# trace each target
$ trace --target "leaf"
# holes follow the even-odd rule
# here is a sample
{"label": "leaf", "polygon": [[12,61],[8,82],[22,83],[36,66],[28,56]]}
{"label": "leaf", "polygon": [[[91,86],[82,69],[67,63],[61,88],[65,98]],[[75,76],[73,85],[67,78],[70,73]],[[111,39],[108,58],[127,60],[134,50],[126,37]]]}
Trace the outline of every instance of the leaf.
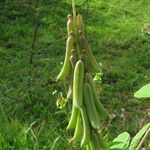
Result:
{"label": "leaf", "polygon": [[136,92],[134,93],[134,97],[139,98],[150,98],[150,83],[143,86],[143,87]]}
{"label": "leaf", "polygon": [[111,148],[112,146],[117,145],[123,142],[116,142],[110,141],[108,142],[107,143],[108,147]]}
{"label": "leaf", "polygon": [[150,127],[150,123],[149,123],[145,125],[135,136],[132,140],[129,147],[129,150],[135,150],[136,147],[145,133]]}
{"label": "leaf", "polygon": [[112,142],[116,142],[116,144],[111,146],[110,149],[114,149],[112,150],[119,149],[126,149],[129,145],[130,137],[129,133],[125,132],[121,133],[120,135],[117,135],[119,136],[112,141]]}

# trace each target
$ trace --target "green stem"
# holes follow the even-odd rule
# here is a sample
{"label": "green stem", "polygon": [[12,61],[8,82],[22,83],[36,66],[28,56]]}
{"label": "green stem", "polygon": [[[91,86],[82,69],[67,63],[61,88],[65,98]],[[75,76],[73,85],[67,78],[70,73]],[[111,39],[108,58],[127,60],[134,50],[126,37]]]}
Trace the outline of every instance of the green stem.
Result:
{"label": "green stem", "polygon": [[74,0],[72,0],[72,8],[74,20],[74,28],[75,40],[77,53],[78,60],[80,57],[80,51],[78,41],[78,33],[77,29],[76,16],[76,11],[75,4]]}
{"label": "green stem", "polygon": [[74,0],[72,0],[72,4],[73,16],[76,17],[76,13],[75,4]]}

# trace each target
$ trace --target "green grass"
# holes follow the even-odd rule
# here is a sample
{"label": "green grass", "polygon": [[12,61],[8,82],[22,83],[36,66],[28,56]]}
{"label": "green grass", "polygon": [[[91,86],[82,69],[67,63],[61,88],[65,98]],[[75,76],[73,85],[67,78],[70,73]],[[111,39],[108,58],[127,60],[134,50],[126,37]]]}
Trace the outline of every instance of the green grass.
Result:
{"label": "green grass", "polygon": [[[0,74],[1,78],[0,83],[0,98],[1,108],[0,113],[4,112],[0,117],[0,143],[1,149],[50,149],[57,137],[60,137],[56,143],[56,150],[66,149],[67,145],[67,139],[71,137],[72,131],[65,133],[68,120],[65,114],[56,115],[55,113],[60,110],[56,106],[57,96],[52,94],[55,89],[57,93],[61,92],[65,92],[63,82],[55,83],[54,80],[61,68],[60,62],[64,60],[66,33],[66,15],[71,12],[71,4],[67,0],[50,2],[48,1],[41,1],[40,8],[40,23],[34,56],[32,70],[32,95],[29,95],[29,88],[28,83],[30,78],[28,74],[29,68],[29,59],[35,20],[35,11],[37,7],[37,3],[30,2],[19,3],[22,1],[16,0],[13,2],[3,2],[2,16],[1,17],[2,23],[0,26],[2,30],[0,35],[1,41],[0,54],[1,58],[0,65]],[[133,97],[133,93],[145,84],[149,82],[150,72],[150,65],[149,61],[150,53],[150,44],[149,46],[150,37],[146,37],[142,36],[141,30],[145,23],[150,23],[149,17],[150,15],[149,7],[150,3],[149,0],[141,1],[132,1],[127,0],[123,1],[116,0],[108,1],[101,1],[101,3],[97,1],[89,2],[89,6],[87,11],[87,4],[80,0],[78,1],[77,10],[79,13],[83,14],[86,19],[87,36],[93,52],[97,60],[103,63],[103,73],[101,89],[101,99],[104,105],[110,114],[116,114],[116,117],[108,127],[105,123],[104,133],[108,133],[109,140],[113,140],[120,132],[127,131],[133,136],[149,120],[148,113],[150,107],[150,103],[146,100],[139,101]],[[121,108],[125,108],[126,112],[126,117],[124,121],[121,117]],[[36,126],[32,129],[36,137],[36,139],[29,128],[34,121],[37,121]]]}

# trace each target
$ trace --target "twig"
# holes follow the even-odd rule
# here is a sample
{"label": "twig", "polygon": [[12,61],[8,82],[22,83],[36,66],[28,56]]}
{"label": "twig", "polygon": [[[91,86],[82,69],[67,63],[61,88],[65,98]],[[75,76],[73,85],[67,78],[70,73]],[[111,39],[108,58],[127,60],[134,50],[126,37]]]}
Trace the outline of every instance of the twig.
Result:
{"label": "twig", "polygon": [[33,36],[31,45],[30,54],[29,62],[30,66],[29,71],[29,78],[30,76],[29,81],[29,93],[31,97],[31,86],[32,78],[31,80],[32,76],[32,68],[33,62],[34,52],[37,36],[37,34],[39,26],[39,9],[37,9],[35,21],[35,24]]}
{"label": "twig", "polygon": [[139,149],[142,145],[146,138],[149,134],[150,130],[150,128],[149,128],[144,135],[137,147],[136,150],[140,150]]}

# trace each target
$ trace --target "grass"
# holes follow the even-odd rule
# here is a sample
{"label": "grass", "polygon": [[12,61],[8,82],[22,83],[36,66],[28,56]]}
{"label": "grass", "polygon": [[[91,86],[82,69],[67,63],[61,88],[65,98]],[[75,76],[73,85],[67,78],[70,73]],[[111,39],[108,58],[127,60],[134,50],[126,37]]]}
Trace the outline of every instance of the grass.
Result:
{"label": "grass", "polygon": [[[32,95],[29,95],[29,90],[28,83],[30,78],[28,74],[29,68],[29,59],[35,20],[35,14],[38,3],[32,2],[24,2],[23,4],[18,0],[13,2],[3,2],[2,16],[1,17],[2,22],[1,27],[1,38],[0,57],[1,55],[0,70],[1,77],[0,84],[0,102],[1,106],[0,113],[4,112],[0,117],[0,143],[1,149],[50,149],[56,141],[54,149],[66,149],[67,145],[67,139],[71,137],[72,131],[66,133],[65,130],[68,120],[66,115],[62,113],[58,115],[54,114],[59,110],[56,106],[56,100],[58,96],[52,94],[55,89],[58,93],[65,92],[63,83],[55,83],[54,80],[60,70],[61,66],[60,62],[64,60],[66,33],[66,15],[71,12],[71,4],[67,1],[42,1],[40,5],[40,23],[34,56],[32,70]],[[105,127],[104,131],[109,134],[109,140],[113,140],[120,132],[127,131],[133,136],[149,119],[148,113],[150,106],[148,100],[139,101],[133,97],[133,93],[145,84],[149,82],[150,70],[150,66],[149,59],[150,55],[149,50],[150,49],[149,42],[150,38],[142,36],[141,29],[145,24],[150,22],[149,18],[150,14],[149,9],[149,0],[135,2],[127,0],[123,1],[103,1],[99,2],[95,1],[89,2],[89,6],[82,1],[78,1],[77,10],[79,13],[83,14],[86,19],[87,36],[95,56],[98,61],[102,62],[103,66],[103,73],[101,89],[101,99],[110,114],[117,114],[110,125]],[[121,108],[126,108],[125,119],[121,118]],[[36,121],[35,125],[31,126],[31,124]]]}

